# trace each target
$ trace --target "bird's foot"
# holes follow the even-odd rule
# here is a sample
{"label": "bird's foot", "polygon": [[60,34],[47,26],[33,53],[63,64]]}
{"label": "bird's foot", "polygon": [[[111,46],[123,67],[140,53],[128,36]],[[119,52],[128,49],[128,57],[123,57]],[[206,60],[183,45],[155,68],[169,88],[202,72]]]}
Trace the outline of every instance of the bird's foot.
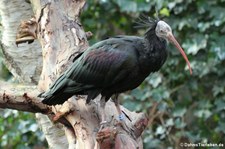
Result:
{"label": "bird's foot", "polygon": [[134,133],[134,128],[133,130],[132,126],[130,127],[127,125],[125,121],[118,121],[116,125],[122,127],[123,130],[128,134],[130,134],[135,140],[136,137]]}
{"label": "bird's foot", "polygon": [[96,139],[98,143],[99,144],[101,149],[105,148],[104,149],[112,148],[112,146],[115,146],[115,140],[118,133],[118,130],[114,127],[107,127],[103,129],[97,133]]}
{"label": "bird's foot", "polygon": [[134,138],[136,138],[133,132],[134,132],[134,128],[131,126],[129,127],[126,123],[125,119],[128,118],[128,119],[131,123],[131,119],[128,117],[127,116],[124,112],[121,112],[121,113],[118,117],[117,123],[114,125],[119,126],[125,131],[129,134],[132,134],[130,135]]}
{"label": "bird's foot", "polygon": [[118,122],[114,125],[122,127],[123,130],[129,133],[130,133],[130,129],[127,125],[124,120],[118,120],[120,121],[116,121]]}
{"label": "bird's foot", "polygon": [[100,125],[99,132],[103,129],[109,125],[109,122],[105,121],[100,122]]}

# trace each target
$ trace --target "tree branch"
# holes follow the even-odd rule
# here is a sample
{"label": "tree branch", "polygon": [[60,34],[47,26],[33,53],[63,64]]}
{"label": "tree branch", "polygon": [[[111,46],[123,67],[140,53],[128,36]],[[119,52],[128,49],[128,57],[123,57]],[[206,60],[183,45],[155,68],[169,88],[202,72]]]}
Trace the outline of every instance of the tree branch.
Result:
{"label": "tree branch", "polygon": [[27,86],[9,83],[1,81],[0,82],[0,108],[4,108],[15,109],[21,111],[25,111],[35,113],[40,113],[47,114],[51,112],[51,108],[41,103],[37,96],[39,93],[36,86],[32,86],[28,85]]}
{"label": "tree branch", "polygon": [[[68,138],[69,144],[73,146],[75,145],[74,139],[72,131],[68,131],[73,129],[75,130],[82,125],[90,125],[86,122],[90,120],[92,121],[91,126],[85,128],[82,126],[81,130],[87,132],[85,133],[81,133],[76,132],[77,138],[83,138],[83,135],[87,133],[86,139],[86,141],[77,141],[79,145],[85,146],[89,148],[93,148],[94,144],[89,144],[88,142],[90,138],[95,137],[96,132],[91,132],[99,127],[99,120],[97,112],[99,102],[100,98],[96,99],[95,103],[87,106],[85,101],[85,97],[74,97],[70,99],[62,105],[51,106],[47,106],[41,103],[40,99],[36,96],[40,93],[35,86],[14,84],[0,81],[0,108],[4,108],[15,109],[21,111],[25,111],[35,113],[41,113],[50,116],[53,121],[57,121],[65,125],[66,129],[69,133],[72,138]],[[135,141],[133,139],[129,140],[128,137],[128,135],[126,134],[115,118],[119,116],[117,112],[113,102],[110,101],[106,103],[107,114],[107,118],[111,126],[104,131],[103,131],[101,136],[98,135],[97,138],[101,147],[108,146],[106,145],[114,144],[114,141],[110,140],[111,136],[110,133],[115,133],[113,138],[117,140],[116,144],[119,148],[123,148],[124,144],[119,137],[128,140],[130,145],[128,146],[131,148],[136,148],[132,146],[136,146],[142,146],[141,141]],[[148,121],[146,117],[142,112],[138,114],[130,111],[122,107],[122,110],[128,115],[134,115],[130,119],[126,119],[126,123],[131,129],[133,136],[133,138],[139,138],[142,132],[147,125]],[[81,119],[79,123],[75,118]],[[78,137],[80,133],[82,137]],[[140,143],[137,145],[136,142]]]}

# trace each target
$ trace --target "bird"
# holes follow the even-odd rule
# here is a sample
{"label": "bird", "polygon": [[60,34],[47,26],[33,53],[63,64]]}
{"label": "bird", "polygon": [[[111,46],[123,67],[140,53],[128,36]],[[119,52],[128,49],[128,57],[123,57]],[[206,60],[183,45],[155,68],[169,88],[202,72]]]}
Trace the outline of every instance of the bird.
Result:
{"label": "bird", "polygon": [[136,88],[151,74],[159,70],[165,62],[168,54],[167,45],[168,42],[172,43],[180,52],[187,64],[191,75],[192,73],[190,63],[184,51],[173,35],[171,27],[164,21],[159,19],[154,19],[147,17],[147,19],[139,21],[137,27],[148,27],[143,37],[136,36],[120,35],[106,39],[96,43],[88,48],[77,56],[71,65],[50,87],[47,91],[40,94],[39,97],[43,98],[42,103],[49,105],[63,104],[69,98],[74,95],[87,95],[86,103],[88,103],[99,95],[101,95],[100,103],[101,107],[102,123],[106,122],[105,121],[104,105],[112,97],[119,113],[119,119],[123,121],[124,116],[117,99],[119,94]]}

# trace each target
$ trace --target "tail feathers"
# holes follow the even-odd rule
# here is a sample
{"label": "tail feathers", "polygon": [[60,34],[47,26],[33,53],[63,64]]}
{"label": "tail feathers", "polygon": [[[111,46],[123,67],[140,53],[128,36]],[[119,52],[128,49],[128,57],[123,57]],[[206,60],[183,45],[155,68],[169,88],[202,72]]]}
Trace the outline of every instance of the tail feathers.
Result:
{"label": "tail feathers", "polygon": [[40,97],[44,98],[44,100],[42,100],[42,103],[49,105],[63,104],[65,101],[74,95],[88,95],[87,100],[86,98],[86,103],[89,104],[91,100],[95,99],[101,92],[101,90],[97,89],[89,89],[91,90],[86,91],[88,90],[83,91],[75,92],[72,93],[67,91],[66,93],[65,90],[54,95],[53,95],[49,92],[45,92],[38,95]]}
{"label": "tail feathers", "polygon": [[57,90],[54,92],[50,90],[41,94],[40,93],[40,97],[44,98],[44,100],[42,100],[42,103],[49,105],[63,104],[64,102],[74,95],[80,95],[84,94],[81,88],[78,88],[78,90],[75,86],[73,90],[71,87],[65,86],[65,88],[60,88],[60,90]]}
{"label": "tail feathers", "polygon": [[52,105],[63,104],[66,100],[72,96],[72,94],[65,94],[67,95],[63,94],[59,94],[55,95],[49,95],[45,96],[43,101],[41,102],[48,105]]}
{"label": "tail feathers", "polygon": [[63,75],[59,77],[49,89],[49,90],[38,95],[38,97],[44,98],[45,99],[41,102],[48,105],[50,105],[63,104],[65,101],[74,95],[82,95],[87,94],[89,95],[89,90],[91,94],[92,98],[94,96],[96,97],[96,93],[95,89],[94,92],[90,91],[93,89],[93,85],[84,85],[80,83],[78,83],[65,76],[67,75]]}

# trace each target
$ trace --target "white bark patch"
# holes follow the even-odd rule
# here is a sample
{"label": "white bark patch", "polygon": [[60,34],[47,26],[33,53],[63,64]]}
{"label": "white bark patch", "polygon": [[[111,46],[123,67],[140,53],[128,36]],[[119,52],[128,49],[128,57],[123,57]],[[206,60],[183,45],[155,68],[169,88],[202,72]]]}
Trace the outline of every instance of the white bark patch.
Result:
{"label": "white bark patch", "polygon": [[74,28],[71,29],[71,30],[74,35],[75,36],[73,36],[75,41],[75,45],[78,46],[79,42],[79,41],[78,37],[76,33],[76,29]]}
{"label": "white bark patch", "polygon": [[25,82],[33,83],[37,83],[39,79],[39,76],[41,72],[42,62],[41,53],[41,49],[40,44],[36,41],[29,45],[24,43],[25,44],[20,44],[18,48],[15,43],[17,28],[22,20],[27,20],[31,17],[32,13],[32,9],[30,5],[23,0],[1,0],[0,3],[0,14],[2,18],[1,22],[3,27],[1,41],[5,52],[4,52],[7,56],[5,62],[7,66],[15,77],[19,80]]}

